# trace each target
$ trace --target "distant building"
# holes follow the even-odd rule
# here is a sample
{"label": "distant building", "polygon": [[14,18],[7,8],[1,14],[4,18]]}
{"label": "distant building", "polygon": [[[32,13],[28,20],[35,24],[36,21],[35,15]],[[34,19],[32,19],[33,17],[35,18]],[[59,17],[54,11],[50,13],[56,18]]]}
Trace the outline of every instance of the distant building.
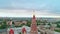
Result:
{"label": "distant building", "polygon": [[27,24],[27,21],[22,21],[23,24]]}
{"label": "distant building", "polygon": [[18,26],[22,24],[22,21],[15,21],[14,24],[16,26]]}
{"label": "distant building", "polygon": [[20,26],[22,24],[27,24],[27,21],[14,21],[14,25],[16,26]]}
{"label": "distant building", "polygon": [[39,26],[40,34],[54,34],[54,33],[53,30],[54,32],[54,27],[47,25],[41,25]]}
{"label": "distant building", "polygon": [[12,25],[12,21],[7,21],[7,25],[11,25],[10,26]]}

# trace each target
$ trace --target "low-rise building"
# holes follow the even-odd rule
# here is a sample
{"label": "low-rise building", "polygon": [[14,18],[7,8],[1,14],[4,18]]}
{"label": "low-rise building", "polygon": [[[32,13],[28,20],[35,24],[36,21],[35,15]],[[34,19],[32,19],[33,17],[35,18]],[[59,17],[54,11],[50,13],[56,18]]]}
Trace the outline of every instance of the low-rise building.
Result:
{"label": "low-rise building", "polygon": [[20,26],[22,24],[27,24],[27,21],[15,21],[14,24],[16,26]]}
{"label": "low-rise building", "polygon": [[6,21],[7,25],[12,25],[12,21],[7,21],[7,23]]}
{"label": "low-rise building", "polygon": [[22,21],[15,21],[14,24],[16,26],[18,26],[22,24]]}

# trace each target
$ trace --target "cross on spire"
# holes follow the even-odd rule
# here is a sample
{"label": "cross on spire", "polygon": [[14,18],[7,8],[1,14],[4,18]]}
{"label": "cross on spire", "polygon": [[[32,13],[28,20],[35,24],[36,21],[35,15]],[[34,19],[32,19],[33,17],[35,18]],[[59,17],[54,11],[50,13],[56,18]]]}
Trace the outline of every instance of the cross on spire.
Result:
{"label": "cross on spire", "polygon": [[35,15],[35,11],[33,9],[33,15]]}

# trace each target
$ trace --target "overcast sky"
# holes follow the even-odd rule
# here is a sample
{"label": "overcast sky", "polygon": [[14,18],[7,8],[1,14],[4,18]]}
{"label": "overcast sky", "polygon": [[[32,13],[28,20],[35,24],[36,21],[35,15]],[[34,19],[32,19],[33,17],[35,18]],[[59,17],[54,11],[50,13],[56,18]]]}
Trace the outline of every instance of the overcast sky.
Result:
{"label": "overcast sky", "polygon": [[33,8],[35,11],[36,18],[37,17],[60,17],[60,3],[59,5],[60,1],[60,0],[0,0],[0,16],[3,17],[31,17],[32,15]]}

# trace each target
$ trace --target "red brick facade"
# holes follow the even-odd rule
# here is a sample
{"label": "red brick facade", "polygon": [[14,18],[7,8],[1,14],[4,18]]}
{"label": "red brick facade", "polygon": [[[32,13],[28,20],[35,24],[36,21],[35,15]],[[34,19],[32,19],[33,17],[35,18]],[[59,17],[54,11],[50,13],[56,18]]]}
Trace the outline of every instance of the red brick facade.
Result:
{"label": "red brick facade", "polygon": [[31,26],[31,30],[30,34],[38,34],[37,25],[35,15],[33,15]]}

